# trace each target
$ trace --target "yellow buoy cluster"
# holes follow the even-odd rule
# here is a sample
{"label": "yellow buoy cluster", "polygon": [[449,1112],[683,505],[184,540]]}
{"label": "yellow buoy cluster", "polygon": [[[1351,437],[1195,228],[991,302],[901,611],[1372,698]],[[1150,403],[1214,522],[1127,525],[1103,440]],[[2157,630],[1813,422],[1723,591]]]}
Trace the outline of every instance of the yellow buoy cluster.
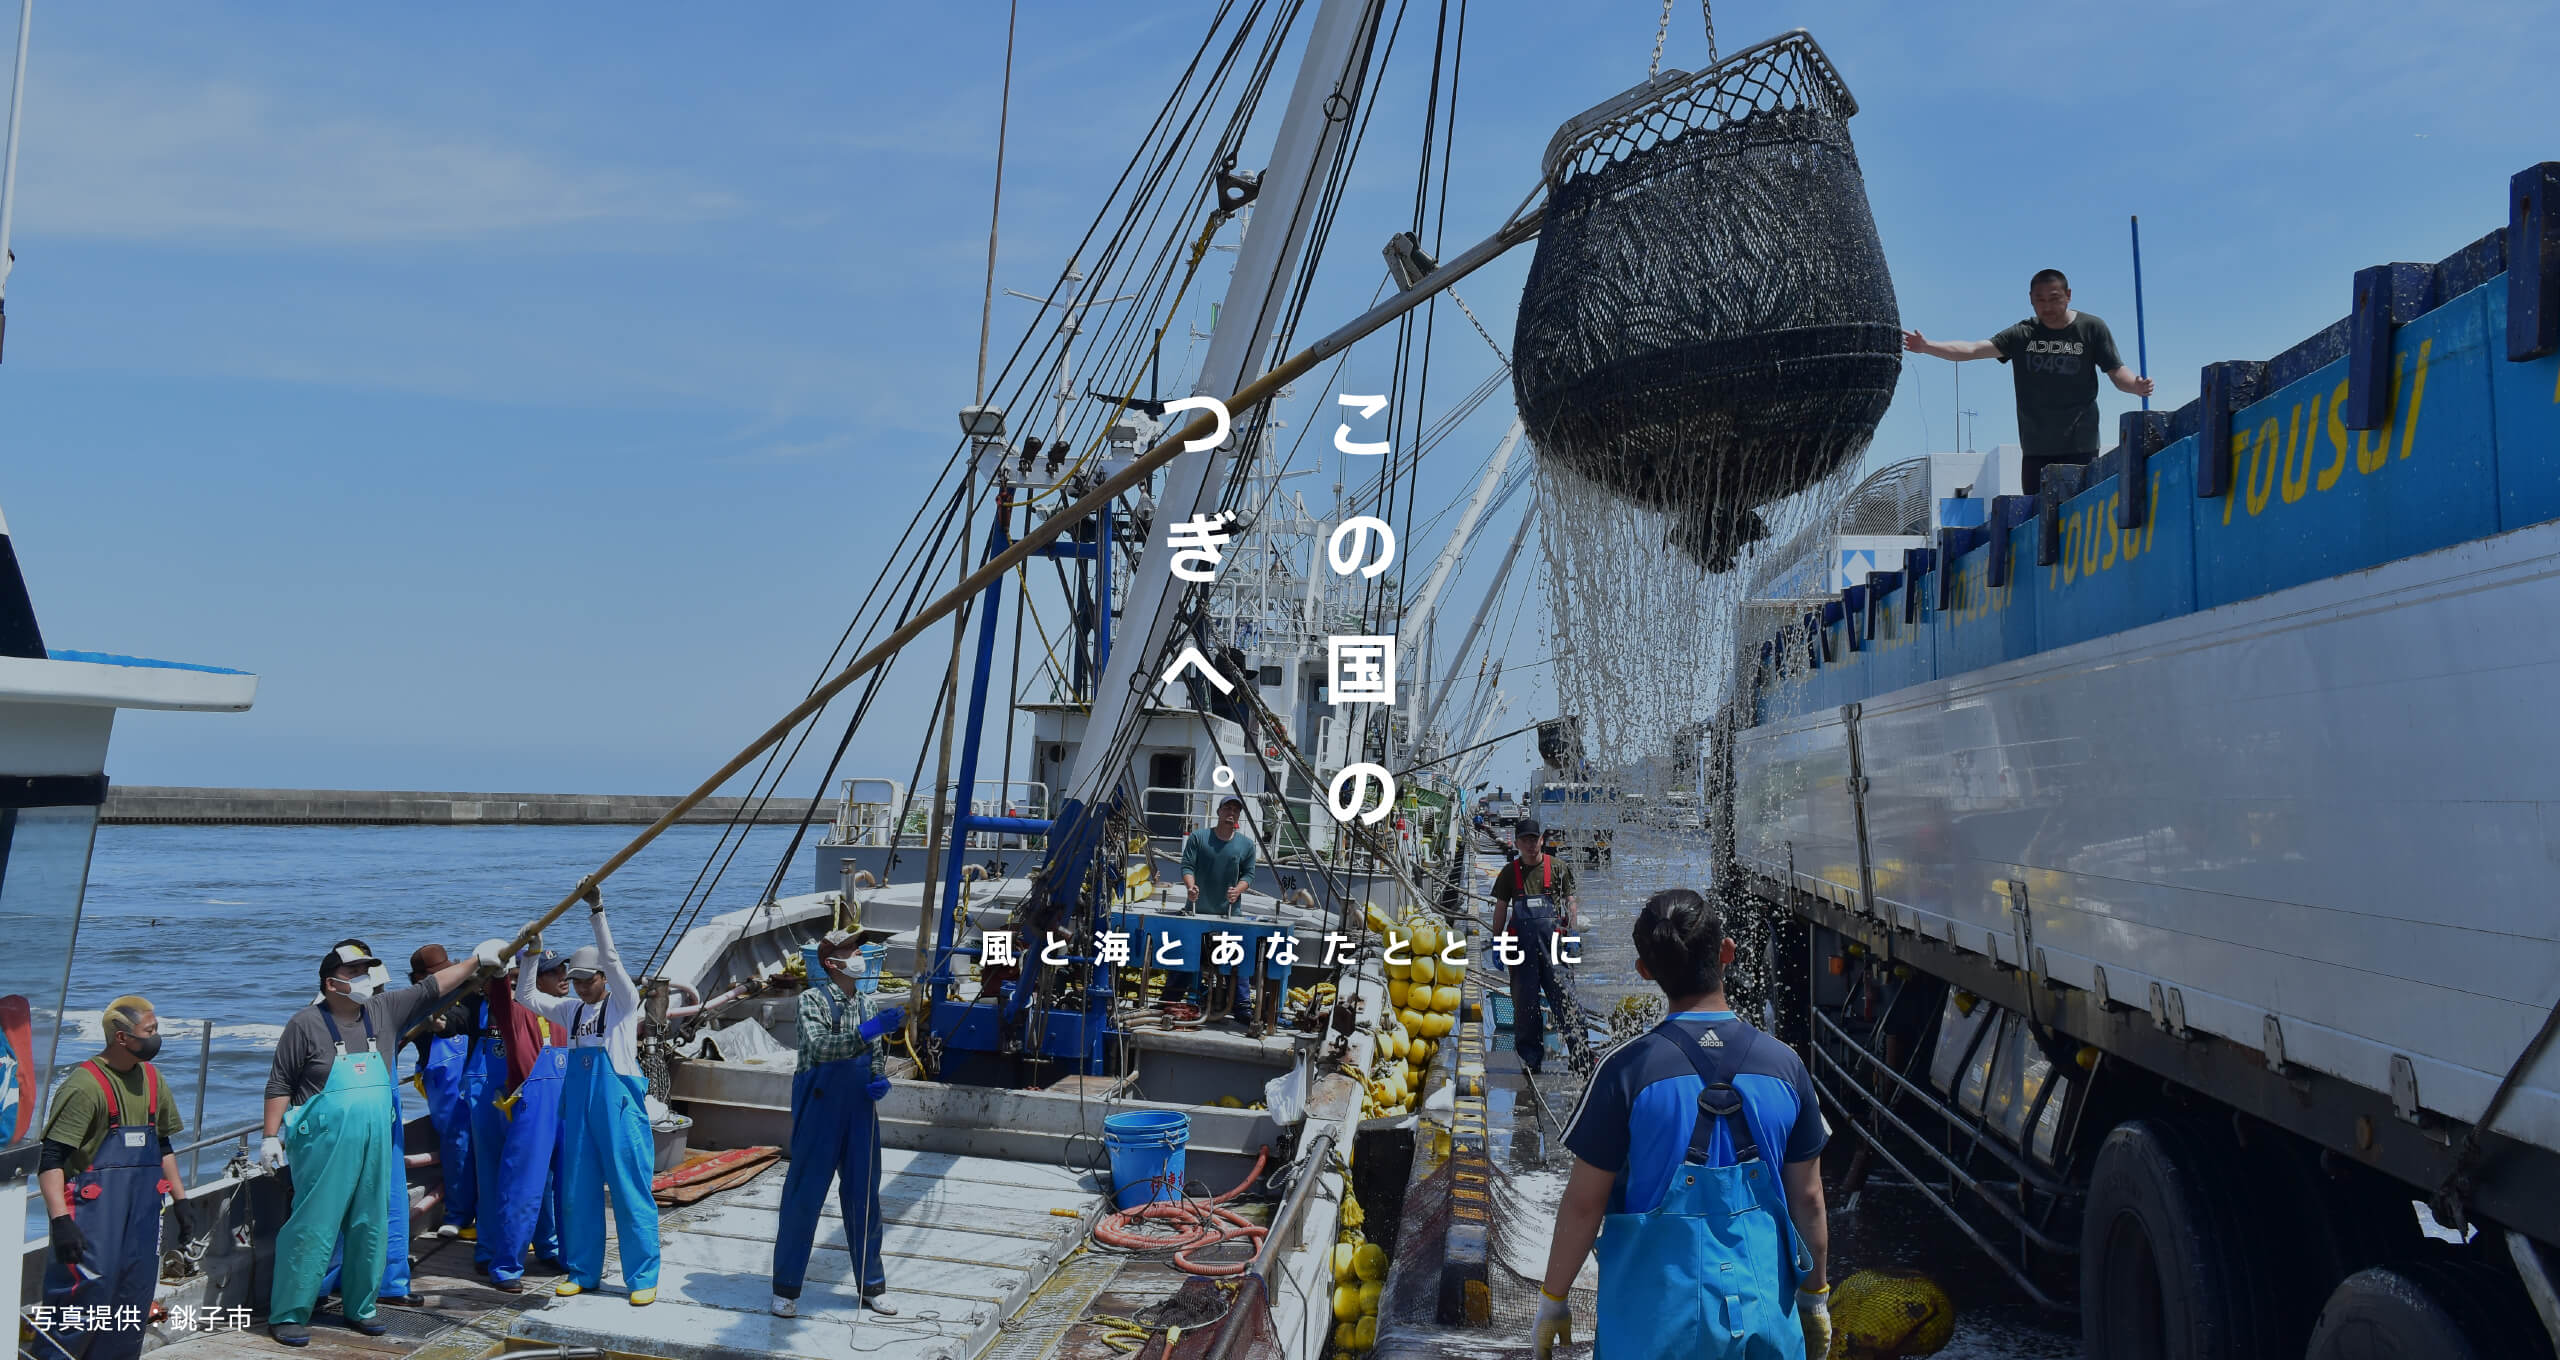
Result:
{"label": "yellow buoy cluster", "polygon": [[1439,1042],[1457,1028],[1463,964],[1443,961],[1439,956],[1454,938],[1445,926],[1417,910],[1408,910],[1401,920],[1391,920],[1372,904],[1365,908],[1365,921],[1390,949],[1385,969],[1388,1005],[1372,1030],[1375,1058],[1362,1113],[1365,1119],[1410,1113],[1421,1094]]}
{"label": "yellow buoy cluster", "polygon": [[1379,1305],[1389,1262],[1382,1247],[1366,1241],[1361,1230],[1363,1219],[1357,1197],[1345,1195],[1342,1208],[1342,1228],[1331,1258],[1333,1283],[1332,1312],[1337,1324],[1333,1336],[1336,1350],[1345,1353],[1367,1352],[1375,1343]]}

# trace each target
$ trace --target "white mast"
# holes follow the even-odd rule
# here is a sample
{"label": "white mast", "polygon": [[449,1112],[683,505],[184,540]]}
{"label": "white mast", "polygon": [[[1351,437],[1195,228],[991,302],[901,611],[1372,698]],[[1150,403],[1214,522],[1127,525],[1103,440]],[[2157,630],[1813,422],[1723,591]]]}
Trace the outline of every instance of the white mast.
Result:
{"label": "white mast", "polygon": [[6,284],[14,262],[9,253],[15,202],[14,185],[19,153],[21,118],[33,0],[21,0],[21,19],[18,32],[4,163],[0,165],[0,300],[5,300]]}
{"label": "white mast", "polygon": [[1437,721],[1442,705],[1502,590],[1535,520],[1536,503],[1533,498],[1523,515],[1503,558],[1440,683],[1432,692],[1422,720],[1422,728],[1427,733]]}
{"label": "white mast", "polygon": [[[1193,394],[1216,396],[1235,392],[1263,371],[1266,345],[1286,307],[1287,288],[1311,224],[1313,201],[1346,130],[1365,75],[1370,46],[1367,38],[1382,0],[1324,0],[1311,29],[1299,73],[1255,202],[1255,230],[1246,232]],[[1119,778],[1113,738],[1158,687],[1154,668],[1167,641],[1177,592],[1166,541],[1173,526],[1217,508],[1236,438],[1223,447],[1180,454],[1166,466],[1164,487],[1124,605],[1117,634],[1066,787],[1066,797],[1091,805]],[[1340,100],[1341,117],[1328,114]]]}

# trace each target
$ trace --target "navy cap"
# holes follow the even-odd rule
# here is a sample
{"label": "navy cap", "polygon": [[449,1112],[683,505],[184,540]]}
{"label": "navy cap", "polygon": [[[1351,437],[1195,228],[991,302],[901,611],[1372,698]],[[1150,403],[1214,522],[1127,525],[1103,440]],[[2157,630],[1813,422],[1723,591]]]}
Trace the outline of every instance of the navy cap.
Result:
{"label": "navy cap", "polygon": [[1515,839],[1526,836],[1542,836],[1542,827],[1535,818],[1523,817],[1515,821],[1512,831]]}

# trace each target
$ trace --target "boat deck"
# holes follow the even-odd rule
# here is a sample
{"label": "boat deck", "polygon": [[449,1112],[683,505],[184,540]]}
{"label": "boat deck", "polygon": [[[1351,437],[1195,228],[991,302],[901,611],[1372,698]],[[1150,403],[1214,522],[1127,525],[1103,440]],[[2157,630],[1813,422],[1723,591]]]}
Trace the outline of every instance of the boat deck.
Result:
{"label": "boat deck", "polygon": [[510,1340],[694,1360],[749,1356],[839,1357],[853,1353],[893,1360],[935,1360],[976,1355],[998,1334],[999,1326],[1080,1240],[1104,1199],[1097,1179],[1056,1165],[884,1148],[882,1192],[889,1301],[901,1311],[890,1318],[861,1310],[843,1223],[832,1200],[822,1219],[797,1318],[776,1318],[769,1313],[772,1254],[785,1167],[778,1165],[749,1184],[699,1204],[662,1213],[662,1269],[657,1303],[636,1310],[610,1273],[605,1291],[558,1300],[514,1319]]}

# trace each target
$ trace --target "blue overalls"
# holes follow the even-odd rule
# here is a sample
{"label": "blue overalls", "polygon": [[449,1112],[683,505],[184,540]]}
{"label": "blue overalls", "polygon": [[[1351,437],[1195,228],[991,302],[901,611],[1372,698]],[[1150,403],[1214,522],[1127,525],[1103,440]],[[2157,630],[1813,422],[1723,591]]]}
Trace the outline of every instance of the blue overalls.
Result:
{"label": "blue overalls", "polygon": [[1561,918],[1549,893],[1553,883],[1553,858],[1542,854],[1539,890],[1532,894],[1524,870],[1517,875],[1522,893],[1512,904],[1507,925],[1526,957],[1508,970],[1514,1013],[1515,1050],[1526,1067],[1541,1068],[1545,1057],[1545,1024],[1539,1001],[1542,994],[1555,1009],[1561,1024],[1566,1027],[1569,1050],[1580,1025],[1578,1008],[1572,1004],[1559,969],[1550,954],[1552,937],[1559,932]]}
{"label": "blue overalls", "polygon": [[[1705,1084],[1687,1158],[1674,1172],[1662,1202],[1649,1212],[1607,1214],[1597,1244],[1599,1275],[1595,1360],[1806,1360],[1803,1334],[1795,1313],[1795,1282],[1812,1264],[1793,1230],[1776,1164],[1762,1158],[1741,1098],[1704,1048],[1667,1020],[1659,1028],[1687,1056]],[[1759,1037],[1756,1031],[1734,1056],[1735,1071]],[[1713,1165],[1720,1140],[1733,1159],[1729,1165]]]}
{"label": "blue overalls", "polygon": [[604,1043],[604,1008],[597,1006],[594,1030],[585,1029],[588,1005],[580,1004],[573,1021],[563,1090],[563,1152],[561,1166],[561,1258],[571,1281],[589,1292],[601,1285],[608,1199],[615,1222],[624,1284],[633,1292],[655,1289],[659,1270],[658,1218],[654,1198],[654,1142],[645,1107],[645,1083],[615,1071]]}
{"label": "blue overalls", "polygon": [[[878,1114],[869,1090],[875,1068],[872,1055],[824,1062],[795,1074],[792,1097],[793,1123],[774,1254],[772,1293],[791,1300],[800,1297],[817,1229],[831,1185],[835,1189],[848,1249],[858,1253],[859,1291],[864,1297],[885,1291]],[[838,1029],[842,1026],[845,1004],[840,992],[830,997]]]}
{"label": "blue overalls", "polygon": [[391,1057],[380,1049],[368,1012],[362,1012],[367,1048],[349,1054],[336,1022],[324,1007],[322,1014],[337,1052],[324,1090],[286,1115],[281,1130],[295,1187],[292,1211],[276,1239],[270,1322],[306,1324],[321,1293],[332,1255],[344,1242],[343,1313],[352,1320],[370,1319],[376,1311],[385,1272],[393,1143],[384,1130],[395,1118]]}
{"label": "blue overalls", "polygon": [[[502,1154],[509,1120],[500,1104],[509,1074],[504,1037],[490,1025],[486,1003],[481,1004],[481,1036],[473,1042],[464,1075],[464,1094],[474,1147],[491,1155],[475,1156],[473,1169],[477,1202],[493,1206],[492,1218],[506,1200],[501,1176]],[[497,1262],[493,1234],[475,1223],[474,1263],[482,1273],[492,1273]]]}
{"label": "blue overalls", "polygon": [[475,1226],[478,1197],[472,1137],[473,1132],[467,1082],[473,1042],[464,1035],[452,1035],[434,1039],[428,1047],[426,1061],[420,1069],[421,1084],[431,1120],[438,1136],[443,1182],[443,1223],[458,1229]]}
{"label": "blue overalls", "polygon": [[84,1263],[98,1278],[86,1279],[56,1261],[49,1262],[43,1275],[43,1301],[50,1305],[108,1306],[135,1310],[133,1325],[103,1330],[46,1330],[49,1337],[75,1360],[133,1360],[142,1353],[145,1322],[159,1276],[162,1197],[172,1188],[162,1176],[157,1111],[163,1089],[155,1068],[144,1063],[148,1098],[143,1122],[122,1123],[117,1084],[95,1059],[83,1064],[104,1090],[108,1132],[93,1162],[65,1187],[72,1214],[91,1249]]}
{"label": "blue overalls", "polygon": [[556,1165],[559,1159],[561,1099],[569,1062],[568,1049],[546,1044],[535,1057],[524,1084],[502,1103],[503,1142],[494,1155],[496,1187],[491,1210],[483,1215],[478,1244],[489,1260],[488,1271],[500,1281],[521,1278],[526,1247],[531,1246],[537,1258],[558,1259],[560,1249],[553,1205]]}

